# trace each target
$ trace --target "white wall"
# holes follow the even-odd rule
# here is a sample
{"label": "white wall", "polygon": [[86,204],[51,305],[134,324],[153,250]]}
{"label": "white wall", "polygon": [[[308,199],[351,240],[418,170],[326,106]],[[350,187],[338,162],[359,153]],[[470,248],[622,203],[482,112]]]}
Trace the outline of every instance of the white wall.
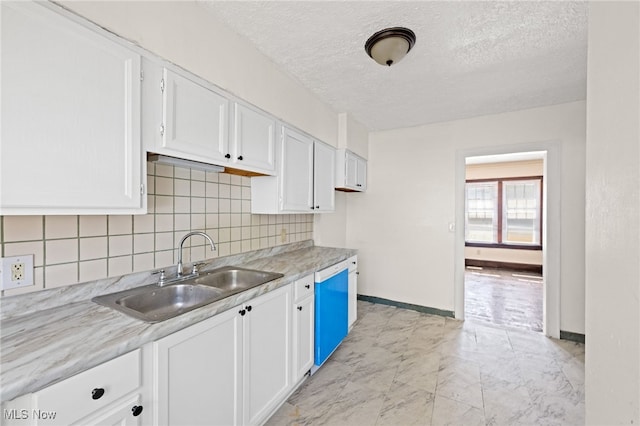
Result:
{"label": "white wall", "polygon": [[456,210],[454,193],[455,185],[456,154],[460,151],[490,147],[516,146],[540,142],[556,142],[560,144],[562,180],[561,227],[561,310],[560,329],[584,334],[584,190],[585,146],[585,101],[417,127],[370,133],[369,138],[369,171],[368,192],[349,199],[347,214],[347,245],[359,249],[359,293],[446,310],[454,310],[454,234],[448,230],[448,223],[456,223]]}
{"label": "white wall", "polygon": [[[347,245],[347,236],[349,229],[347,222],[347,213],[350,200],[363,195],[358,193],[347,193],[336,190],[336,208],[335,212],[331,213],[315,215],[314,226],[314,240],[317,245],[340,247],[359,248]],[[347,113],[342,113],[338,115],[338,148],[348,149],[364,158],[368,157],[368,148],[369,132],[364,126]]]}
{"label": "white wall", "polygon": [[198,2],[185,1],[62,1],[63,6],[158,55],[180,66],[324,141],[337,147],[338,120],[336,113],[295,80],[278,69],[276,65],[245,39],[236,34],[206,11],[206,7]]}
{"label": "white wall", "polygon": [[640,424],[640,128],[640,7],[638,2],[591,2],[589,14],[588,72],[587,77],[586,244],[586,420],[588,424]]}

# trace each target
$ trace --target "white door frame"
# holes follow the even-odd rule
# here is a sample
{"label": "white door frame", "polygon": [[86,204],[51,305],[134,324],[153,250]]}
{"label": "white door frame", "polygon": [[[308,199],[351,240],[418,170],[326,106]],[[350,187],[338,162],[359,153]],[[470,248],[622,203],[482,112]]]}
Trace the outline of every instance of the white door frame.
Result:
{"label": "white door frame", "polygon": [[465,181],[466,177],[465,158],[470,157],[540,151],[546,151],[544,162],[543,197],[543,224],[542,243],[544,248],[543,253],[544,286],[543,295],[543,331],[545,335],[556,338],[560,336],[560,289],[561,255],[561,145],[558,141],[547,141],[522,144],[497,146],[460,150],[456,151],[455,220],[454,299],[455,318],[464,320],[464,290],[465,256],[464,252],[465,244]]}

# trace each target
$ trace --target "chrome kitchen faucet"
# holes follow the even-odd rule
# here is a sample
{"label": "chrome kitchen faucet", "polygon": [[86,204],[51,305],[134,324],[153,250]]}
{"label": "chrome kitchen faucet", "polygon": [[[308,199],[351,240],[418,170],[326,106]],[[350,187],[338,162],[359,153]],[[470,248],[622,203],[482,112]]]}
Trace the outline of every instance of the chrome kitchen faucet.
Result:
{"label": "chrome kitchen faucet", "polygon": [[[190,232],[185,235],[181,240],[179,244],[178,260],[177,267],[177,277],[181,277],[183,274],[183,268],[182,257],[183,245],[186,240],[190,237],[196,235],[202,236],[208,240],[211,246],[211,250],[214,251],[216,250],[214,242],[212,238],[207,234],[203,232],[195,231],[197,232]],[[194,268],[195,270],[195,265]]]}

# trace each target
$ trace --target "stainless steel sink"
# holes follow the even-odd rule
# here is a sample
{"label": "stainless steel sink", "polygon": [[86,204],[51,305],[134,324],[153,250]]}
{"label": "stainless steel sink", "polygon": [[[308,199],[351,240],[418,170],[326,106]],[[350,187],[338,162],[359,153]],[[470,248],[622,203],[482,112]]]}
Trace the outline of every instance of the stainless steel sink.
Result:
{"label": "stainless steel sink", "polygon": [[281,277],[283,274],[233,267],[229,266],[189,277],[180,278],[176,283],[162,286],[150,285],[92,298],[94,302],[120,311],[135,318],[151,323],[160,322],[222,299]]}
{"label": "stainless steel sink", "polygon": [[193,283],[203,285],[210,286],[230,292],[237,293],[262,284],[273,280],[282,277],[283,274],[254,270],[247,269],[230,266],[214,270],[203,274],[193,280]]}

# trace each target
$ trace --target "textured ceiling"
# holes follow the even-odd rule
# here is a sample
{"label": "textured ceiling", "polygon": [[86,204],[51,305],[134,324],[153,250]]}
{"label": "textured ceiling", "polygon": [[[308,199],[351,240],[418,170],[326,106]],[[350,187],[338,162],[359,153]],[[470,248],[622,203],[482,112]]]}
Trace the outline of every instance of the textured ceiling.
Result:
{"label": "textured ceiling", "polygon": [[[587,8],[586,2],[519,2],[345,1],[225,1],[201,0],[207,10],[251,42],[282,69],[339,112],[348,112],[372,131],[412,126],[579,100],[586,97]],[[416,33],[417,41],[412,51],[399,63],[391,67],[383,67],[368,57],[363,47],[368,37],[376,31],[390,26],[406,26]]]}

